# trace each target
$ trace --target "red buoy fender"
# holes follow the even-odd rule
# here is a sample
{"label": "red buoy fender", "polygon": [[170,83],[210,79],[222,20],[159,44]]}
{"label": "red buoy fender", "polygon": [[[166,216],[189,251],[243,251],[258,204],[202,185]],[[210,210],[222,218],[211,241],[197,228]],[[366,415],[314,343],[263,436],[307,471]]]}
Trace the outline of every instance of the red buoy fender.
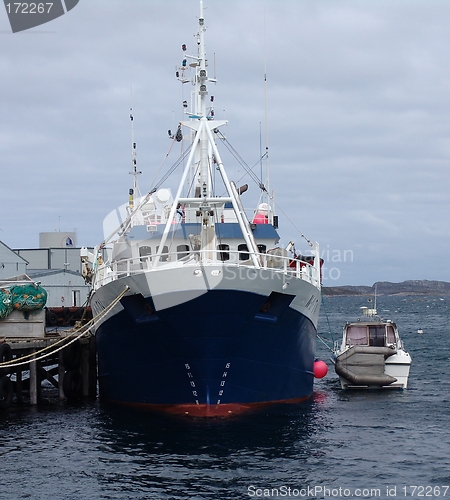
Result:
{"label": "red buoy fender", "polygon": [[326,376],[328,372],[328,367],[326,363],[324,361],[320,360],[316,360],[314,363],[314,367],[313,371],[314,373],[314,377],[320,379]]}

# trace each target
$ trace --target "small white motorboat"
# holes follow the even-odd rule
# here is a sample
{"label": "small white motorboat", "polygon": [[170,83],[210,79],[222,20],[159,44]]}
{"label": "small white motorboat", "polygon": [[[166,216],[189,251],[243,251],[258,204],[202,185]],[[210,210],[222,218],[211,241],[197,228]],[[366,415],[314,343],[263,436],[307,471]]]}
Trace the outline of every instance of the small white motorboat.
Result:
{"label": "small white motorboat", "polygon": [[406,388],[412,359],[409,353],[405,351],[402,340],[400,338],[396,324],[390,320],[384,321],[377,314],[376,309],[361,307],[364,317],[355,323],[347,323],[344,328],[342,341],[336,341],[334,348],[334,360],[335,370],[339,377],[342,389],[365,388]]}

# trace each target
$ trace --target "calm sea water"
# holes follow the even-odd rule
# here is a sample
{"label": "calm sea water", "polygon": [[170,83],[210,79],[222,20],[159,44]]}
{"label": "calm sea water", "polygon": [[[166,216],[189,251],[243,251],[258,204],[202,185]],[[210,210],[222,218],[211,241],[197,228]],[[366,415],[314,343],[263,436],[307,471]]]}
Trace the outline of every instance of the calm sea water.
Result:
{"label": "calm sea water", "polygon": [[[331,366],[328,376],[317,383],[313,399],[308,403],[292,406],[276,406],[239,418],[210,421],[160,417],[146,412],[107,406],[96,401],[77,405],[59,403],[48,393],[48,402],[38,408],[14,407],[0,415],[0,499],[165,499],[328,498],[450,498],[450,298],[430,297],[379,297],[377,307],[382,316],[397,322],[404,341],[413,359],[409,388],[404,391],[387,392],[379,391],[343,392],[340,388],[325,347],[318,343],[318,355]],[[322,308],[319,332],[329,339],[328,324],[337,339],[346,321],[355,319],[366,299],[359,297],[324,298],[328,321]]]}

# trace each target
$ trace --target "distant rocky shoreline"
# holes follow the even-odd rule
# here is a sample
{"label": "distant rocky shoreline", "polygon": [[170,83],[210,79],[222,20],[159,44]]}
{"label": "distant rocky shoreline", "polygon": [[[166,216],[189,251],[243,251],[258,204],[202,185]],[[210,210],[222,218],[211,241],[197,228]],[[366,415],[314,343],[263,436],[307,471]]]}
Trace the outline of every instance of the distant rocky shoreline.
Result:
{"label": "distant rocky shoreline", "polygon": [[419,280],[410,280],[399,283],[383,282],[378,282],[371,286],[351,286],[323,287],[322,292],[324,296],[373,296],[376,290],[376,295],[425,295],[429,296],[433,295],[450,296],[450,283],[441,281]]}

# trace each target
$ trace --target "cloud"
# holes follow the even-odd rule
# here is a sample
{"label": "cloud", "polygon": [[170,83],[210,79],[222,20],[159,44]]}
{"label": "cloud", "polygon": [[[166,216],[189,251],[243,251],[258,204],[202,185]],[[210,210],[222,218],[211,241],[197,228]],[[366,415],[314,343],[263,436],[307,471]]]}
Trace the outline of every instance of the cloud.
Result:
{"label": "cloud", "polygon": [[[441,263],[446,261],[450,244],[449,209],[450,98],[448,92],[450,49],[450,4],[432,0],[379,0],[375,2],[286,0],[205,2],[209,67],[219,80],[210,90],[215,96],[216,118],[230,120],[223,132],[249,165],[257,164],[268,130],[271,186],[280,207],[309,239],[319,241],[324,249],[353,250],[353,261],[341,262],[338,284],[370,284],[378,280],[431,279],[450,280],[450,275]],[[78,230],[78,245],[93,245],[101,241],[103,216],[127,200],[131,165],[131,129],[128,110],[133,106],[141,190],[147,191],[163,163],[160,177],[176,159],[163,162],[170,145],[166,130],[175,128],[182,115],[182,101],[190,99],[190,86],[177,83],[174,72],[182,57],[181,43],[194,52],[198,12],[197,1],[98,0],[81,2],[71,12],[48,24],[23,33],[9,34],[6,13],[0,13],[0,120],[1,196],[7,214],[2,221],[2,239],[9,247],[37,247],[38,233],[59,227]],[[282,241],[302,238],[280,211]],[[240,179],[244,171],[226,154],[231,179]],[[258,188],[252,184],[244,200],[249,208],[258,202]],[[425,265],[417,265],[432,246],[434,258]]]}

